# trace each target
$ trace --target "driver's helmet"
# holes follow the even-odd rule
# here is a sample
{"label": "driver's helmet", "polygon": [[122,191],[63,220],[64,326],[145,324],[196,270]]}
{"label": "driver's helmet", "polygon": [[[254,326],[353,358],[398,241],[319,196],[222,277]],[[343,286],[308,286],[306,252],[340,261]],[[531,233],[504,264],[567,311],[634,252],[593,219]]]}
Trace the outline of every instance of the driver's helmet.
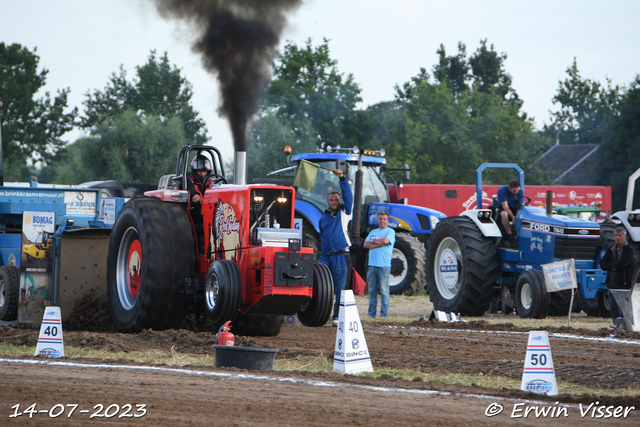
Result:
{"label": "driver's helmet", "polygon": [[193,158],[191,165],[191,169],[194,174],[198,171],[202,171],[203,170],[207,172],[207,174],[211,173],[212,169],[212,164],[210,159],[200,154]]}

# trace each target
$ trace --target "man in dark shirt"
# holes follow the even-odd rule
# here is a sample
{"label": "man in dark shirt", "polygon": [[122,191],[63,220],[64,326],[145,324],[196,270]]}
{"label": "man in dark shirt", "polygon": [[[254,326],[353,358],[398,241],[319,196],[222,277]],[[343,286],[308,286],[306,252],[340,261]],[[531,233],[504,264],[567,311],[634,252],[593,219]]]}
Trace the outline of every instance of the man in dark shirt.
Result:
{"label": "man in dark shirt", "polygon": [[[631,289],[633,275],[635,256],[633,249],[627,242],[627,230],[623,227],[617,227],[614,231],[614,236],[615,244],[611,247],[606,249],[606,252],[600,262],[601,269],[608,272],[606,281],[608,289]],[[609,292],[610,309],[614,322],[617,317],[622,317],[620,310],[611,292]]]}
{"label": "man in dark shirt", "polygon": [[514,180],[507,186],[500,187],[497,193],[498,210],[498,214],[504,229],[507,238],[512,242],[515,240],[512,235],[510,223],[514,218],[518,210],[524,203],[524,193],[518,180]]}

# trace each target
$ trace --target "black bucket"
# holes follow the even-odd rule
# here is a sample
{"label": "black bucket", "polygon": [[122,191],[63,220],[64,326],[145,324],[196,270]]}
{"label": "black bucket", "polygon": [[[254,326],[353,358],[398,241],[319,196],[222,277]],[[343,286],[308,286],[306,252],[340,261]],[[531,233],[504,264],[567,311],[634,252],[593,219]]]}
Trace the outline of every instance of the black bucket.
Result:
{"label": "black bucket", "polygon": [[276,349],[255,348],[219,345],[212,345],[215,350],[215,367],[233,367],[241,369],[256,370],[273,370],[273,366],[276,354],[280,351]]}

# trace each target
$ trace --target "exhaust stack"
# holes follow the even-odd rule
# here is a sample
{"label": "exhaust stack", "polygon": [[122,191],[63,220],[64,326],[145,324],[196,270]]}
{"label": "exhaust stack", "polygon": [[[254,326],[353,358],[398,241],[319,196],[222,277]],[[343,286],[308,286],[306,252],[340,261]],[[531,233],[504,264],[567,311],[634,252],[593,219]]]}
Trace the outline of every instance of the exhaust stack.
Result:
{"label": "exhaust stack", "polygon": [[247,151],[236,151],[234,157],[234,184],[239,185],[246,185],[247,169]]}

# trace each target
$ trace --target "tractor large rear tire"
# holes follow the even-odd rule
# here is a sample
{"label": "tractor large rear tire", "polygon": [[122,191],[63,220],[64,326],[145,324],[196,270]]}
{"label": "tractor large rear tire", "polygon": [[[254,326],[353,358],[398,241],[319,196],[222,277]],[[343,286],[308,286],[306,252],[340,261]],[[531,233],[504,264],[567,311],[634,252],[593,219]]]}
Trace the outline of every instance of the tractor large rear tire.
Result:
{"label": "tractor large rear tire", "polygon": [[310,327],[314,327],[323,326],[328,320],[331,314],[333,304],[334,290],[333,282],[330,270],[326,265],[316,263],[314,266],[313,291],[313,296],[309,302],[297,312],[298,318],[303,325]]}
{"label": "tractor large rear tire", "polygon": [[229,260],[224,259],[213,261],[211,264],[206,277],[205,286],[205,306],[209,319],[218,327],[227,321],[233,321],[239,313],[240,306],[242,301],[242,285],[240,272],[236,263]]}
{"label": "tractor large rear tire", "polygon": [[518,315],[522,318],[534,318],[541,319],[547,316],[549,304],[549,294],[546,289],[543,272],[534,269],[532,270],[527,270],[521,273],[516,283],[516,296],[515,305]]}
{"label": "tractor large rear tire", "polygon": [[396,238],[392,254],[390,275],[389,280],[390,294],[395,295],[399,295],[403,294],[408,296],[415,295],[424,289],[426,285],[425,270],[425,248],[418,238],[404,232],[396,232],[395,238]]}
{"label": "tractor large rear tire", "polygon": [[614,231],[619,225],[611,221],[607,221],[600,223],[600,233],[599,246],[604,249],[607,249],[611,247],[615,244],[614,235]]}
{"label": "tractor large rear tire", "polygon": [[435,309],[464,315],[481,316],[489,309],[494,293],[494,288],[499,276],[495,238],[488,238],[484,236],[473,221],[467,217],[449,217],[440,221],[433,231],[428,243],[427,258],[427,289]]}
{"label": "tractor large rear tire", "polygon": [[[553,292],[549,294],[549,305],[547,315],[552,316],[564,316],[569,314],[569,308],[571,304],[571,290],[565,290]],[[575,294],[574,297],[574,305],[575,303]]]}
{"label": "tractor large rear tire", "polygon": [[19,267],[6,265],[7,266],[0,267],[0,320],[5,321],[13,321],[17,319],[18,306],[19,300],[19,284],[20,272]]}
{"label": "tractor large rear tire", "polygon": [[232,325],[231,332],[236,335],[249,336],[277,336],[282,331],[285,319],[285,315],[251,315],[239,313],[235,321]]}
{"label": "tractor large rear tire", "polygon": [[179,290],[179,282],[194,275],[195,263],[195,245],[192,232],[192,227],[187,213],[182,205],[163,202],[156,198],[134,198],[124,205],[118,216],[113,229],[109,245],[107,277],[108,304],[116,329],[121,332],[138,332],[147,328],[162,330],[181,327],[188,311],[187,295]]}
{"label": "tractor large rear tire", "polygon": [[592,298],[584,298],[584,296],[580,295],[581,300],[582,310],[589,316],[594,317],[598,317],[599,313],[598,306],[599,306],[598,297]]}

